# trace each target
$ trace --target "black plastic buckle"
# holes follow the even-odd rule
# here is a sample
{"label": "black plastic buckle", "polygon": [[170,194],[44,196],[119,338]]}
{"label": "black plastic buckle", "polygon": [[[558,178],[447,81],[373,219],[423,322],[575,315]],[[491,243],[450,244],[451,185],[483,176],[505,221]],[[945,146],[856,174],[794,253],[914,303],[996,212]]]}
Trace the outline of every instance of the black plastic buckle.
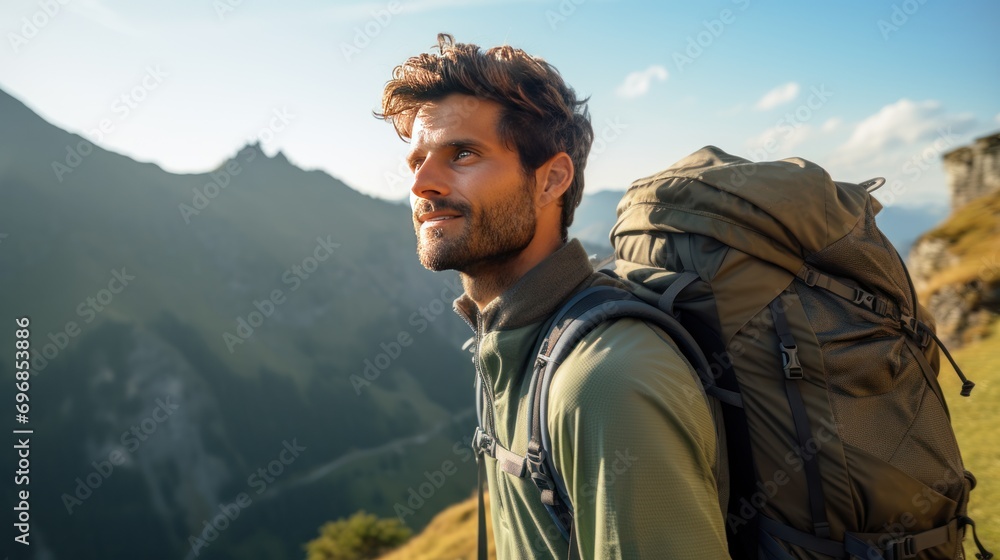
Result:
{"label": "black plastic buckle", "polygon": [[904,331],[912,337],[918,344],[921,349],[925,348],[929,345],[931,337],[929,333],[924,329],[922,324],[914,317],[905,316],[905,318],[900,320],[900,324]]}
{"label": "black plastic buckle", "polygon": [[808,269],[803,280],[808,287],[814,287],[820,278],[820,274],[816,271],[811,269]]}
{"label": "black plastic buckle", "polygon": [[797,354],[797,345],[787,346],[783,344],[779,344],[780,349],[782,356],[783,367],[785,375],[787,379],[803,379],[803,370]]}
{"label": "black plastic buckle", "polygon": [[493,457],[495,453],[493,446],[494,442],[492,437],[491,437],[484,431],[480,427],[476,427],[472,443],[472,447],[476,454],[479,455],[485,454]]}
{"label": "black plastic buckle", "polygon": [[874,294],[869,293],[863,290],[855,288],[855,292],[854,303],[865,307],[872,311],[876,311],[875,300]]}
{"label": "black plastic buckle", "polygon": [[916,557],[918,552],[916,548],[915,542],[912,536],[906,536],[896,539],[890,540],[887,544],[886,552],[889,554],[888,559],[893,560],[907,559]]}
{"label": "black plastic buckle", "polygon": [[873,310],[878,314],[883,316],[887,315],[888,308],[888,304],[885,299],[879,298],[875,298]]}

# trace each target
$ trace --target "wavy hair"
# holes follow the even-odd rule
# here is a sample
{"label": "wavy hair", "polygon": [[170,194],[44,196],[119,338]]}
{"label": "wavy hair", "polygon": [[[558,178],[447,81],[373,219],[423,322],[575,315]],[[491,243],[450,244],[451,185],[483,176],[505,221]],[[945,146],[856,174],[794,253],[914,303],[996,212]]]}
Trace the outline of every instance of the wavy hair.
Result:
{"label": "wavy hair", "polygon": [[496,132],[506,148],[517,151],[524,172],[528,175],[559,152],[566,152],[574,164],[574,178],[561,199],[561,235],[564,242],[583,193],[585,165],[594,137],[586,99],[578,99],[573,89],[567,86],[556,68],[541,58],[532,56],[522,50],[506,45],[483,50],[478,45],[457,43],[450,34],[438,34],[437,54],[425,53],[412,57],[395,68],[383,91],[380,112],[374,112],[376,117],[391,122],[400,138],[409,141],[417,111],[424,105],[457,93],[497,102],[502,106]]}

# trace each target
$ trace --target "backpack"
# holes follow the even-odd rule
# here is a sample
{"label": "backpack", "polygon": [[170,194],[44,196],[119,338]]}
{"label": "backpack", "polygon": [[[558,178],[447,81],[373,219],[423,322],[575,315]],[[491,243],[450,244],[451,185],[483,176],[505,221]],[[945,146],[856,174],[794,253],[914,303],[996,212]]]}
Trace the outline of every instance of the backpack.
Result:
{"label": "backpack", "polygon": [[[964,559],[963,537],[970,526],[981,560],[993,557],[977,539],[966,505],[976,479],[964,468],[938,377],[940,347],[963,382],[962,395],[968,397],[973,387],[937,338],[932,318],[919,303],[902,259],[874,223],[881,205],[869,194],[885,182],[881,177],[859,184],[834,182],[821,167],[799,158],[755,163],[707,146],[657,174],[634,182],[620,201],[611,238],[617,262],[613,272],[629,290],[594,286],[562,305],[543,329],[531,375],[531,431],[522,476],[531,476],[543,503],[569,542],[569,558],[577,558],[570,500],[549,456],[545,401],[553,372],[583,336],[601,322],[631,316],[664,328],[696,371],[713,406],[721,406],[720,444],[729,464],[729,476],[719,486],[729,497],[724,515],[732,558],[791,559]],[[507,456],[477,428],[474,448],[513,463],[523,458]],[[485,551],[485,527],[480,480],[480,555]]]}

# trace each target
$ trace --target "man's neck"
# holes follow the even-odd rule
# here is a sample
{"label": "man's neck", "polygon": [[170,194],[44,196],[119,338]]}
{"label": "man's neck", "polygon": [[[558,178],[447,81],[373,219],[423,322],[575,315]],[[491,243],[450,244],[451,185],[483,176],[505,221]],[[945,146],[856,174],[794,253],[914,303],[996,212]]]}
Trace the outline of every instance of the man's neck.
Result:
{"label": "man's neck", "polygon": [[491,302],[510,288],[528,272],[565,244],[559,239],[554,246],[533,250],[529,247],[511,259],[498,262],[481,263],[471,270],[459,273],[465,291],[476,304],[480,312]]}

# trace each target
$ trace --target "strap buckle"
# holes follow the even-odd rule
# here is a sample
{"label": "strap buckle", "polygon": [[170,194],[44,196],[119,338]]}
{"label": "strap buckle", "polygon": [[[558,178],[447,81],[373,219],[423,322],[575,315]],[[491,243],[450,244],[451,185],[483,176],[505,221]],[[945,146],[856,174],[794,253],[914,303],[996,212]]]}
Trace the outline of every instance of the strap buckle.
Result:
{"label": "strap buckle", "polygon": [[888,560],[894,560],[907,559],[916,557],[918,552],[915,542],[912,536],[906,536],[888,541],[885,550],[889,555]]}
{"label": "strap buckle", "polygon": [[477,456],[485,454],[495,458],[495,440],[479,427],[477,426],[475,430],[472,443],[472,447]]}
{"label": "strap buckle", "polygon": [[535,479],[536,474],[547,479],[551,484],[551,478],[550,478],[545,464],[546,454],[544,450],[534,441],[529,442],[526,457],[526,461],[529,472],[532,474],[532,478]]}
{"label": "strap buckle", "polygon": [[807,269],[804,277],[802,278],[806,285],[810,287],[814,287],[818,281],[820,277],[820,273],[813,269]]}
{"label": "strap buckle", "polygon": [[877,312],[875,301],[875,295],[858,288],[855,288],[854,304],[860,305]]}
{"label": "strap buckle", "polygon": [[900,327],[917,342],[921,349],[925,348],[929,345],[931,337],[929,333],[921,322],[917,318],[905,315],[904,314],[900,320]]}
{"label": "strap buckle", "polygon": [[787,379],[803,379],[803,370],[797,354],[797,345],[787,346],[783,344],[779,344],[782,357],[782,364],[785,375]]}
{"label": "strap buckle", "polygon": [[556,506],[556,489],[555,482],[549,474],[545,463],[546,453],[536,441],[529,441],[528,450],[525,457],[531,480],[539,490],[541,494],[541,500],[543,504],[550,506]]}

